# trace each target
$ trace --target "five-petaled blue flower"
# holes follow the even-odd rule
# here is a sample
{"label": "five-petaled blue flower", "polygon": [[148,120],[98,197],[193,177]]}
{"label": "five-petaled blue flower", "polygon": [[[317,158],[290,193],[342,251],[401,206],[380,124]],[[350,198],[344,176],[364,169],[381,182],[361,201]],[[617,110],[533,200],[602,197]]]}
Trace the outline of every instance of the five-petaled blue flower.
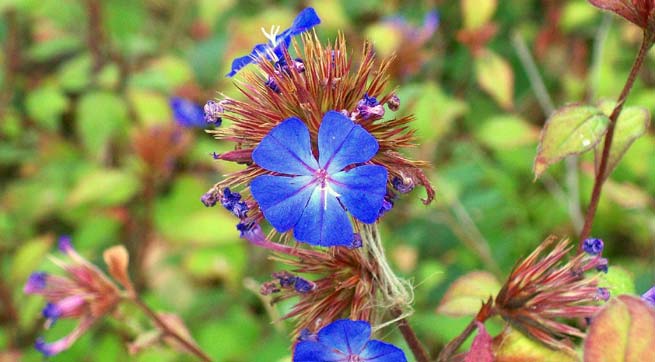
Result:
{"label": "five-petaled blue flower", "polygon": [[300,241],[322,246],[352,245],[354,234],[346,209],[358,220],[364,223],[374,223],[378,217],[386,194],[387,170],[379,165],[359,165],[368,161],[377,153],[379,146],[377,140],[363,128],[338,112],[329,111],[324,116],[318,132],[318,160],[313,156],[309,130],[299,118],[293,117],[286,119],[270,131],[253,151],[252,159],[258,166],[278,174],[257,176],[251,183],[250,189],[265,217],[278,232],[285,232],[293,228],[295,238]]}
{"label": "five-petaled blue flower", "polygon": [[293,362],[349,362],[353,361],[380,362],[406,362],[407,360],[403,351],[394,345],[377,340],[369,340],[371,333],[371,327],[367,321],[337,320],[321,329],[314,340],[310,339],[301,340],[296,346],[293,357]]}
{"label": "five-petaled blue flower", "polygon": [[232,77],[241,69],[247,65],[256,61],[259,57],[264,56],[270,60],[273,54],[278,60],[283,58],[283,49],[288,49],[292,37],[300,34],[319,24],[320,20],[314,9],[310,7],[304,9],[298,14],[290,27],[277,35],[280,26],[271,29],[270,33],[263,31],[269,42],[261,44],[257,44],[249,54],[235,59],[232,61],[231,71],[225,76]]}

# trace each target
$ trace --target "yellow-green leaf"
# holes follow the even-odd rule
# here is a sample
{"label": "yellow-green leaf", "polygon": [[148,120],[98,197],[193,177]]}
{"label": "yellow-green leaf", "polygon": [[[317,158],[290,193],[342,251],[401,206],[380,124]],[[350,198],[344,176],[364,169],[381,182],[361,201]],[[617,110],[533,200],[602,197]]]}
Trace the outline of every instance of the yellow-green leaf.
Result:
{"label": "yellow-green leaf", "polygon": [[584,362],[632,362],[655,361],[653,350],[655,343],[655,310],[639,298],[631,295],[622,295],[617,298],[611,300],[599,314],[595,316],[589,330],[584,346]]}
{"label": "yellow-green leaf", "polygon": [[461,4],[464,26],[467,29],[476,29],[488,23],[495,13],[497,6],[497,0],[462,0]]}
{"label": "yellow-green leaf", "polygon": [[[642,107],[628,107],[623,109],[616,123],[613,139],[605,175],[609,175],[614,170],[633,142],[646,133],[650,120],[650,115],[648,110]],[[604,113],[609,116],[613,110],[614,102],[604,102],[599,106]],[[600,165],[600,161],[603,149],[602,147],[595,148],[595,163],[597,172]]]}
{"label": "yellow-green leaf", "polygon": [[559,351],[551,349],[542,344],[527,337],[518,331],[508,327],[503,333],[494,339],[495,362],[515,362],[519,361],[524,362],[576,362],[580,359],[572,352],[566,351]]}
{"label": "yellow-green leaf", "polygon": [[464,275],[451,284],[437,309],[437,313],[444,314],[450,316],[462,316],[475,315],[479,310],[483,303],[496,294],[500,290],[501,285],[493,274],[483,271],[475,271]]}
{"label": "yellow-green leaf", "polygon": [[557,162],[567,156],[585,152],[596,146],[601,140],[607,130],[609,119],[601,110],[595,107],[586,105],[570,105],[559,109],[552,114],[546,122],[541,134],[541,138],[533,168],[536,178],[540,177],[549,165]]}
{"label": "yellow-green leaf", "polygon": [[491,96],[499,105],[505,109],[511,109],[513,106],[514,80],[514,74],[512,69],[506,60],[491,50],[484,50],[479,56],[475,58],[475,67],[477,80],[481,88]]}

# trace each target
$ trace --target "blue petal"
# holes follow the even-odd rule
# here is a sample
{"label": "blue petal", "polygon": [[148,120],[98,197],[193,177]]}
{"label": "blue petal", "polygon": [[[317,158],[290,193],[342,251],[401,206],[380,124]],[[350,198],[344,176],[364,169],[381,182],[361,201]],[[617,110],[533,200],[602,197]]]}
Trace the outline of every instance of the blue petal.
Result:
{"label": "blue petal", "polygon": [[330,176],[332,181],[329,185],[340,195],[338,198],[346,207],[355,218],[365,223],[372,223],[378,218],[379,212],[382,206],[386,192],[387,176],[387,171],[384,167],[375,165],[362,165],[354,168],[348,171],[344,171],[336,173]]}
{"label": "blue petal", "polygon": [[292,228],[299,220],[306,206],[314,188],[312,184],[312,176],[299,176],[293,177],[281,176],[261,175],[252,180],[250,187],[253,197],[257,202],[265,217],[276,230],[280,232],[284,232]]}
{"label": "blue petal", "polygon": [[371,159],[378,151],[378,143],[376,139],[364,129],[339,112],[329,111],[324,115],[318,134],[319,164],[330,173],[336,172],[351,164],[365,162]]}
{"label": "blue petal", "polygon": [[316,187],[303,213],[294,229],[294,236],[297,240],[308,243],[312,245],[325,246],[350,245],[353,239],[353,232],[349,217],[335,196],[328,190]]}
{"label": "blue petal", "polygon": [[407,360],[403,351],[397,347],[391,344],[376,340],[371,340],[366,345],[364,349],[359,356],[368,362],[406,362]]}
{"label": "blue petal", "polygon": [[296,346],[293,357],[293,362],[346,362],[348,357],[342,353],[339,352],[318,342],[310,341],[301,341]]}
{"label": "blue petal", "polygon": [[231,66],[231,71],[225,77],[232,77],[240,70],[249,64],[255,62],[262,54],[268,59],[270,59],[270,56],[267,50],[271,46],[265,43],[257,44],[249,54],[238,58],[234,59]]}
{"label": "blue petal", "polygon": [[343,319],[335,321],[321,329],[318,333],[318,341],[323,344],[335,348],[347,355],[354,354],[360,354],[365,346],[371,335],[371,328],[369,323],[365,321],[355,321]]}
{"label": "blue petal", "polygon": [[290,27],[275,37],[278,44],[284,44],[284,46],[288,48],[290,41],[291,37],[298,35],[306,31],[319,24],[320,24],[320,19],[314,9],[309,7],[301,11],[296,17]]}
{"label": "blue petal", "polygon": [[312,175],[315,170],[318,169],[318,165],[311,151],[311,147],[309,130],[301,120],[294,117],[285,120],[270,131],[262,140],[252,153],[252,158],[255,163],[261,167],[267,170],[280,173],[294,175]]}
{"label": "blue petal", "polygon": [[173,111],[174,117],[178,124],[184,127],[204,127],[207,125],[204,119],[204,110],[200,106],[193,102],[184,98],[178,97],[172,97],[170,100],[170,105]]}

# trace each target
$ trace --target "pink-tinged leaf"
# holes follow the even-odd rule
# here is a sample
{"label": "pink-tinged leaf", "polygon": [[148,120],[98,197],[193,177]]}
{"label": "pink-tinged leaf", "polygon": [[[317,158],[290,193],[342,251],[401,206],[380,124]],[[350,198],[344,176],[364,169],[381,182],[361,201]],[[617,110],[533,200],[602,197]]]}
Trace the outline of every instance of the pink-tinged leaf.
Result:
{"label": "pink-tinged leaf", "polygon": [[493,349],[495,356],[494,362],[580,362],[579,357],[572,351],[551,349],[542,344],[527,337],[518,331],[508,327],[501,334],[494,338]]}
{"label": "pink-tinged leaf", "polygon": [[476,29],[490,22],[497,8],[497,0],[461,0],[461,6],[464,25],[465,29]]}
{"label": "pink-tinged leaf", "polygon": [[497,54],[492,51],[487,49],[482,49],[475,58],[475,67],[477,80],[481,88],[491,96],[499,105],[505,109],[511,109],[513,106],[514,82],[514,74],[512,69],[508,62]]}
{"label": "pink-tinged leaf", "polygon": [[471,347],[469,351],[465,357],[464,362],[494,362],[494,357],[492,347],[493,339],[486,330],[484,324],[480,322],[476,322],[478,330],[478,333],[474,339]]}
{"label": "pink-tinged leaf", "polygon": [[617,298],[612,299],[593,320],[584,344],[584,362],[632,362],[655,361],[655,308],[650,307],[646,302],[635,296],[627,295],[622,295]]}
{"label": "pink-tinged leaf", "polygon": [[[637,10],[633,5],[630,0],[588,0],[591,4],[601,9],[610,11],[615,13],[620,16],[641,27],[645,27],[646,26],[645,22],[641,19]],[[637,0],[645,3],[647,0]]]}
{"label": "pink-tinged leaf", "polygon": [[548,166],[559,161],[567,156],[586,152],[597,145],[607,131],[609,119],[601,110],[593,106],[581,105],[570,105],[559,109],[550,116],[543,128],[539,145],[533,168],[535,175],[535,179],[540,177]]}
{"label": "pink-tinged leaf", "polygon": [[[605,175],[609,175],[616,167],[632,144],[640,137],[646,133],[650,122],[650,115],[648,110],[642,107],[629,107],[623,109],[616,123],[615,130]],[[614,102],[604,102],[599,106],[604,113],[609,116],[614,108]],[[596,147],[595,152],[595,160],[596,170],[598,170],[602,153],[602,147]],[[604,145],[604,136],[602,141],[599,145]]]}
{"label": "pink-tinged leaf", "polygon": [[482,271],[473,271],[459,278],[453,282],[447,291],[437,309],[437,313],[443,314],[454,317],[475,315],[479,311],[481,306],[488,298],[496,295],[501,287],[499,281],[490,273]]}

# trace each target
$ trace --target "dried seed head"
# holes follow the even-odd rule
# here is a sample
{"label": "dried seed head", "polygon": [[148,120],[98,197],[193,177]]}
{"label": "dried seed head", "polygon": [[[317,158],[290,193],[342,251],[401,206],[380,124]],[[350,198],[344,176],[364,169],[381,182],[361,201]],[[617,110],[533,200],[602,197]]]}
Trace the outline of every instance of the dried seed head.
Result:
{"label": "dried seed head", "polygon": [[550,236],[537,249],[516,266],[495,300],[496,310],[505,320],[528,335],[552,348],[560,349],[565,348],[569,349],[572,345],[568,337],[584,337],[584,332],[559,320],[559,319],[584,318],[592,317],[600,308],[598,302],[609,298],[608,290],[598,287],[598,278],[593,272],[602,262],[600,255],[579,254],[566,261],[565,257],[574,247],[568,239],[557,242],[557,238]]}

